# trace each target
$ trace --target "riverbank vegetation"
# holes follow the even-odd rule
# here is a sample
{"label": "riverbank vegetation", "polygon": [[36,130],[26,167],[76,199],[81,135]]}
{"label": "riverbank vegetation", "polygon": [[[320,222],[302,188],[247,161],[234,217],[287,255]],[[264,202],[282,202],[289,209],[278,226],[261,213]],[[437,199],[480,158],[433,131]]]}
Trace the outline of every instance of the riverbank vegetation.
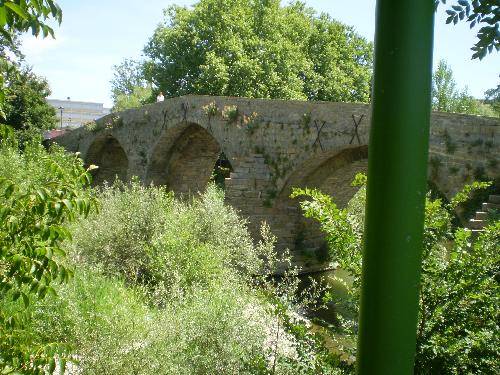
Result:
{"label": "riverbank vegetation", "polygon": [[23,150],[10,137],[2,139],[0,157],[2,220],[0,242],[2,253],[0,274],[2,281],[0,336],[2,344],[0,366],[4,372],[41,373],[55,370],[86,374],[121,373],[231,374],[340,373],[338,358],[323,347],[320,338],[308,332],[297,311],[305,303],[315,303],[313,290],[298,293],[296,271],[292,267],[277,284],[270,277],[279,267],[290,266],[290,257],[277,258],[274,253],[274,238],[264,224],[262,231],[264,240],[254,245],[244,222],[233,209],[223,204],[223,193],[211,184],[201,196],[181,200],[162,188],[140,186],[137,181],[127,185],[121,183],[95,190],[88,187],[90,176],[78,156],[67,154],[57,147],[47,151],[37,142],[25,144]]}
{"label": "riverbank vegetation", "polygon": [[[263,225],[261,243],[253,242],[244,222],[232,208],[224,204],[223,192],[212,184],[198,197],[180,199],[161,187],[143,187],[136,181],[94,189],[89,187],[90,175],[79,158],[56,147],[48,151],[36,142],[23,143],[22,150],[9,132],[5,132],[0,148],[0,160],[2,219],[0,242],[2,253],[0,273],[2,283],[0,308],[1,368],[7,372],[40,373],[53,370],[89,374],[110,373],[247,374],[348,374],[354,371],[361,261],[364,199],[363,186],[345,210],[337,208],[332,198],[313,190],[296,190],[293,196],[309,198],[301,203],[306,216],[319,221],[325,234],[332,257],[350,277],[350,281],[340,280],[347,289],[347,295],[314,283],[310,289],[302,290],[288,254],[277,256],[274,251],[275,239],[267,226]],[[467,187],[449,203],[428,197],[426,205],[425,244],[415,373],[419,374],[438,373],[495,373],[498,369],[498,266],[499,221],[494,222],[474,241],[471,232],[453,225],[453,212],[474,190],[486,187],[488,183],[477,183]],[[338,312],[337,323],[329,326],[327,332],[313,330],[303,314],[305,310],[323,307],[324,300]],[[271,275],[288,267],[283,277],[274,280]],[[362,186],[367,179],[359,175],[356,182]]]}
{"label": "riverbank vegetation", "polygon": [[[473,238],[471,231],[453,225],[454,213],[457,207],[467,201],[474,190],[487,188],[490,183],[474,183],[466,186],[448,204],[440,199],[432,199],[429,194],[426,200],[423,257],[415,374],[494,374],[500,371],[498,362],[500,343],[498,332],[498,322],[500,307],[499,281],[500,261],[499,249],[500,237],[500,221],[494,219],[477,238]],[[305,216],[317,220],[326,236],[331,256],[351,278],[348,283],[340,279],[347,291],[345,295],[331,295],[339,311],[344,311],[338,317],[339,325],[333,329],[344,338],[351,337],[351,343],[355,343],[359,308],[362,262],[362,242],[365,190],[363,186],[346,209],[339,209],[332,198],[316,190],[296,189],[292,196],[308,199],[300,202]],[[358,175],[355,183],[363,185],[366,180],[362,175]],[[355,350],[350,348],[351,354],[355,356]]]}

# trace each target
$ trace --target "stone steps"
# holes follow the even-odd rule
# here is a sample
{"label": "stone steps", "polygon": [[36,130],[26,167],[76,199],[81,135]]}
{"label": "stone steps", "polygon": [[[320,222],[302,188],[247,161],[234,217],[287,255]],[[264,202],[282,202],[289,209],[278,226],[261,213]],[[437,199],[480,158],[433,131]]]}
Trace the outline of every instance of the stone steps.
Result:
{"label": "stone steps", "polygon": [[482,203],[481,210],[476,212],[475,217],[469,220],[469,221],[465,227],[469,229],[473,232],[473,235],[478,235],[488,223],[489,218],[493,210],[494,211],[500,210],[500,195],[490,195],[487,202]]}
{"label": "stone steps", "polygon": [[489,202],[495,204],[500,205],[500,195],[490,195],[489,198]]}
{"label": "stone steps", "polygon": [[489,216],[489,213],[484,211],[477,211],[475,217],[476,220],[487,220]]}
{"label": "stone steps", "polygon": [[490,203],[492,202],[486,202],[482,204],[482,211],[488,212],[490,210],[499,210],[500,208],[500,204]]}

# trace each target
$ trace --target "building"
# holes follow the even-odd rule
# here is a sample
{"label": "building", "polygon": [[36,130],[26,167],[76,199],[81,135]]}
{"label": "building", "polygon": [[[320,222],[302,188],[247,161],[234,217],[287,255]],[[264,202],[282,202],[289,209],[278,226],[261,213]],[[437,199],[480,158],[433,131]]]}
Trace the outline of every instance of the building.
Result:
{"label": "building", "polygon": [[58,123],[57,128],[76,128],[95,120],[111,112],[110,109],[104,107],[103,103],[99,103],[76,101],[66,100],[48,99],[48,103],[54,107],[57,112]]}

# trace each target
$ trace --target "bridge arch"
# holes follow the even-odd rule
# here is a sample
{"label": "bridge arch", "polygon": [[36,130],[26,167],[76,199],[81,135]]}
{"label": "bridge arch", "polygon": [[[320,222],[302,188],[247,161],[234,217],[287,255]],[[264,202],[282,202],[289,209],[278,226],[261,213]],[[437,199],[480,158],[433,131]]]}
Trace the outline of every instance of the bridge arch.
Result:
{"label": "bridge arch", "polygon": [[208,130],[196,123],[184,123],[180,126],[167,130],[156,144],[151,155],[150,162],[147,173],[147,181],[156,185],[164,185],[176,193],[187,194],[203,191],[213,176],[214,170],[232,170],[229,160],[225,156],[219,142]]}
{"label": "bridge arch", "polygon": [[285,233],[278,237],[283,239],[281,246],[295,250],[295,254],[300,254],[301,250],[320,258],[324,243],[324,235],[320,232],[318,224],[314,220],[303,218],[298,199],[291,199],[290,195],[293,187],[310,188],[315,188],[333,197],[334,201],[340,208],[344,208],[360,188],[351,186],[354,177],[358,172],[366,173],[368,164],[368,146],[364,146],[351,147],[323,153],[313,157],[296,167],[287,180],[283,188],[277,196],[274,209],[278,223],[277,227],[283,227],[281,221],[288,222],[288,229],[293,225],[293,230],[287,230],[288,238]]}
{"label": "bridge arch", "polygon": [[86,164],[89,165],[93,164],[98,166],[99,168],[93,171],[93,185],[101,185],[105,182],[112,183],[117,178],[123,181],[126,181],[128,176],[128,158],[123,148],[118,140],[110,134],[105,134],[94,139],[87,152],[85,160]]}

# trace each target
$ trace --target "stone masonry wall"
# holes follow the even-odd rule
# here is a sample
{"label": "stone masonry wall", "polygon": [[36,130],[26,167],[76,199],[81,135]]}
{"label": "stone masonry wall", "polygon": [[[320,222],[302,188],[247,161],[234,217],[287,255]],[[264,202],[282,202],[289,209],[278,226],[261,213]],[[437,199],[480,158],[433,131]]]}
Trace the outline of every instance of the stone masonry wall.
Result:
{"label": "stone masonry wall", "polygon": [[[332,195],[341,206],[345,205],[357,190],[349,185],[357,172],[366,172],[367,165],[370,107],[364,104],[292,101],[196,96],[186,96],[106,116],[96,122],[57,138],[57,142],[72,151],[79,151],[86,162],[100,165],[101,169],[95,177],[99,183],[116,175],[125,180],[137,175],[143,182],[167,186],[178,193],[194,193],[204,189],[221,151],[227,156],[232,168],[231,178],[226,180],[226,200],[249,219],[249,228],[257,239],[261,221],[267,221],[279,239],[279,247],[296,248],[299,242],[302,246],[320,248],[321,236],[314,224],[303,220],[296,202],[289,199],[292,186],[316,187]],[[429,178],[445,196],[449,197],[474,178],[499,179],[500,123],[498,119],[464,115],[433,113],[431,119],[430,157]]]}

